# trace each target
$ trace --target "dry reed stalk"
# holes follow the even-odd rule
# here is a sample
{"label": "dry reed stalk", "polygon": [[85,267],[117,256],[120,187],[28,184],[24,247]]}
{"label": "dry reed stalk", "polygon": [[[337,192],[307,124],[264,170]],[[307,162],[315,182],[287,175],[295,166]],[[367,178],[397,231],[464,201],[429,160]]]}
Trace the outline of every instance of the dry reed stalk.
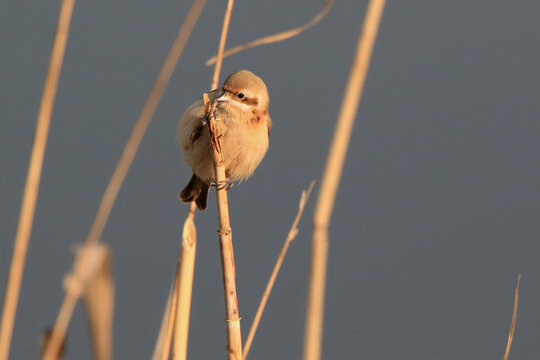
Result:
{"label": "dry reed stalk", "polygon": [[110,181],[104,194],[93,224],[88,236],[87,241],[92,242],[97,242],[100,238],[115,201],[121,187],[138,149],[144,135],[175,67],[182,53],[192,31],[207,0],[194,0],[190,9],[185,19],[158,75],[151,91],[145,103]]}
{"label": "dry reed stalk", "polygon": [[219,78],[222,62],[224,55],[224,50],[226,42],[232,9],[234,2],[233,0],[228,0],[227,7],[225,12],[221,35],[220,36],[220,41],[218,47],[218,52],[216,58],[214,72],[212,80],[211,89],[212,90],[217,88],[219,82]]}
{"label": "dry reed stalk", "polygon": [[73,310],[79,297],[87,287],[88,283],[93,279],[103,265],[105,259],[108,255],[106,246],[99,244],[89,243],[81,246],[77,252],[72,272],[64,278],[64,285],[67,296],[65,298],[57,318],[46,349],[42,359],[45,360],[56,360],[64,340],[68,324]]}
{"label": "dry reed stalk", "polygon": [[[52,327],[51,329],[50,327],[43,330],[40,336],[39,343],[40,353],[39,358],[41,359],[42,358],[45,351],[51,338],[52,332]],[[67,337],[65,337],[63,342],[60,348],[57,360],[65,359],[64,358],[66,352],[67,344]]]}
{"label": "dry reed stalk", "polygon": [[[175,281],[176,283],[174,295],[175,299],[173,299],[176,306],[176,311],[171,314],[170,321],[174,321],[174,342],[172,359],[187,359],[187,352],[190,312],[194,269],[196,249],[196,228],[194,224],[194,219],[196,208],[195,202],[191,202],[187,218],[184,224],[182,246],[178,262],[176,277]],[[233,2],[229,0],[226,10],[223,27],[220,39],[220,48],[224,46],[227,32],[230,22],[230,15],[232,11]],[[222,62],[220,59],[216,64],[211,85],[211,89],[217,88]],[[168,353],[168,348],[163,354]],[[223,52],[223,49],[217,52]],[[166,342],[171,340],[167,339]]]}
{"label": "dry reed stalk", "polygon": [[[172,323],[174,323],[174,341],[172,359],[187,359],[187,350],[192,289],[196,249],[196,228],[194,224],[194,219],[196,208],[195,202],[192,202],[186,219],[184,225],[182,239],[182,246],[178,261],[172,303],[174,308],[169,315],[169,324],[168,329],[164,343],[164,348],[161,352],[161,358],[165,360],[169,353],[169,345],[173,334],[169,331],[173,328]],[[217,88],[222,61],[220,60],[216,65],[211,85],[212,89]],[[228,29],[230,21],[230,16],[232,9],[232,1],[229,1],[226,11],[223,28]],[[226,31],[222,31],[219,45],[224,47],[226,36]]]}
{"label": "dry reed stalk", "polygon": [[173,359],[187,358],[187,346],[192,289],[196,247],[196,228],[194,224],[194,216],[196,209],[196,203],[192,202],[186,219],[184,225],[182,237],[182,246],[179,255],[173,284],[171,288],[159,333],[154,350],[152,360],[165,360],[169,358],[170,348],[174,338]]}
{"label": "dry reed stalk", "polygon": [[[165,60],[134,127],[120,159],[103,196],[93,224],[86,240],[86,245],[98,243],[115,201],[140,144],[175,67],[183,51],[189,37],[207,0],[194,0],[190,9]],[[72,289],[67,286],[66,295],[58,315],[52,336],[54,340],[57,336],[55,332],[64,335],[66,330],[61,327],[67,327],[76,303],[80,295],[80,289]],[[82,257],[89,256],[83,250]],[[57,330],[56,324],[60,326]]]}
{"label": "dry reed stalk", "polygon": [[336,126],[322,181],[314,216],[314,230],[312,244],[312,252],[309,289],[307,305],[303,360],[320,360],[322,337],[324,300],[328,247],[328,228],[338,186],[353,125],[368,69],[372,51],[384,6],[386,0],[371,0],[368,6],[363,28],[357,44],[356,54],[351,69]]}
{"label": "dry reed stalk", "polygon": [[[234,256],[230,223],[229,218],[227,192],[220,184],[225,184],[226,180],[224,164],[218,132],[213,115],[216,103],[211,108],[208,124],[211,133],[214,162],[215,179],[217,184],[216,189],[217,206],[219,222],[219,232],[220,250],[223,278],[224,291],[226,314],[227,336],[227,351],[229,360],[243,360],[240,321],[236,291]],[[209,100],[205,93],[205,101]]]}
{"label": "dry reed stalk", "polygon": [[61,5],[56,32],[50,58],[38,116],[35,135],[19,217],[19,221],[14,242],[14,247],[6,290],[0,330],[0,360],[8,360],[11,340],[26,258],[32,227],[40,180],[51,117],[68,36],[74,5],[74,0],[63,0]]}
{"label": "dry reed stalk", "polygon": [[112,271],[112,259],[110,249],[105,246],[105,252],[102,263],[98,268],[96,273],[89,281],[83,292],[83,297],[91,335],[92,345],[95,360],[112,360],[112,343],[113,321],[115,289]]}
{"label": "dry reed stalk", "polygon": [[173,349],[172,360],[185,360],[187,357],[187,351],[189,327],[192,292],[194,269],[196,249],[196,229],[193,220],[195,209],[192,202],[192,207],[184,225],[182,246],[177,265],[176,285],[177,290],[176,295],[178,298],[176,302],[177,306],[174,329]]}
{"label": "dry reed stalk", "polygon": [[[226,183],[226,178],[223,157],[221,150],[220,137],[216,124],[216,120],[214,116],[217,102],[210,105],[208,95],[204,94],[203,98],[205,103],[208,128],[210,134],[213,153],[217,206],[219,225],[218,231],[220,244],[220,252],[222,269],[226,315],[227,341],[227,358],[230,360],[243,360],[240,320],[236,290],[234,256],[228,206],[227,191],[222,185]],[[217,88],[223,54],[234,1],[228,0],[227,7],[225,12],[218,50],[217,59],[212,82],[212,89]]]}
{"label": "dry reed stalk", "polygon": [[[289,30],[274,34],[248,42],[248,43],[240,45],[224,51],[223,58],[227,57],[242,51],[255,47],[276,42],[283,41],[298,35],[321,21],[329,11],[335,0],[325,0],[323,7],[310,21],[303,25]],[[216,55],[206,61],[206,65],[209,66],[216,63],[217,57]]]}
{"label": "dry reed stalk", "polygon": [[[162,319],[158,336],[154,349],[152,360],[167,360],[168,356],[168,351],[165,355],[165,344],[169,327],[172,334],[172,318],[170,314],[172,309],[172,304],[176,283],[176,279],[171,286],[171,288],[167,300],[164,313]],[[169,347],[170,349],[170,342]]]}
{"label": "dry reed stalk", "polygon": [[521,276],[521,274],[518,275],[517,283],[515,291],[514,303],[512,319],[508,337],[507,345],[503,359],[503,360],[507,360],[509,355],[514,335],[516,321],[518,305],[519,292],[519,288]]}
{"label": "dry reed stalk", "polygon": [[189,329],[189,323],[191,299],[196,247],[196,228],[194,223],[194,219],[196,208],[196,203],[192,202],[186,219],[184,224],[182,238],[182,245],[178,259],[174,282],[168,300],[157,342],[154,351],[153,360],[163,359],[164,360],[168,359],[171,345],[174,334],[175,348],[173,359],[180,357],[187,358],[187,344]]}
{"label": "dry reed stalk", "polygon": [[[176,274],[172,289],[172,297],[170,294],[170,307],[168,311],[168,319],[166,325],[165,332],[165,336],[164,340],[163,345],[159,359],[164,360],[169,359],[170,350],[174,331],[174,326],[177,313],[178,291],[179,291],[178,287],[177,274]],[[178,273],[178,263],[177,265],[177,269],[176,273]]]}
{"label": "dry reed stalk", "polygon": [[260,302],[246,341],[244,347],[243,352],[244,360],[246,359],[251,347],[252,342],[270,294],[286,254],[291,243],[298,234],[298,225],[311,192],[315,183],[313,180],[307,191],[302,191],[302,193],[297,214],[284,243],[281,251],[278,257]]}
{"label": "dry reed stalk", "polygon": [[[219,230],[220,250],[224,290],[227,332],[227,356],[229,360],[243,360],[240,321],[236,291],[234,256],[228,206],[227,191],[222,185],[226,183],[226,179],[224,163],[219,139],[220,135],[217,129],[216,120],[214,116],[217,102],[210,104],[208,95],[204,93],[203,97],[206,110],[206,115],[210,121],[207,122],[210,135],[213,154],[216,189],[216,194],[219,223]],[[211,87],[213,89],[217,88],[219,80],[219,76],[234,0],[228,0],[226,9],[218,48],[217,59]]]}

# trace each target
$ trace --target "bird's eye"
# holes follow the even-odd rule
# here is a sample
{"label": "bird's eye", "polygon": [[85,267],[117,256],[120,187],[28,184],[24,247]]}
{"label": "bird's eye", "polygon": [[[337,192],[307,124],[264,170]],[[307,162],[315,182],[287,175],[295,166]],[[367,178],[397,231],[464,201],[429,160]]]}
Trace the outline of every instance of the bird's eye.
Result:
{"label": "bird's eye", "polygon": [[243,99],[245,96],[245,94],[243,93],[238,93],[237,96],[239,99]]}

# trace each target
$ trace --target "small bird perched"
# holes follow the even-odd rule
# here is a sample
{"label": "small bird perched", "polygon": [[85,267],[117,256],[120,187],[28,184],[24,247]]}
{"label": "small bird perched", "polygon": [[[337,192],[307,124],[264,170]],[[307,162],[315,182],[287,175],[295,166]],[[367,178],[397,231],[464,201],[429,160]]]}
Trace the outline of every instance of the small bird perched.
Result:
{"label": "small bird perched", "polygon": [[[269,133],[272,122],[268,112],[269,102],[269,95],[264,81],[248,70],[241,70],[230,75],[225,81],[220,89],[213,90],[208,94],[210,102],[217,101],[216,114],[216,125],[219,132],[226,176],[229,182],[241,181],[250,177],[265,155],[269,144]],[[179,136],[184,153],[186,163],[193,169],[193,175],[188,183],[179,195],[183,202],[195,201],[200,210],[206,209],[209,189],[210,184],[215,183],[214,172],[213,152],[211,147],[209,131],[205,127],[205,106],[202,98],[189,107],[180,119]]]}

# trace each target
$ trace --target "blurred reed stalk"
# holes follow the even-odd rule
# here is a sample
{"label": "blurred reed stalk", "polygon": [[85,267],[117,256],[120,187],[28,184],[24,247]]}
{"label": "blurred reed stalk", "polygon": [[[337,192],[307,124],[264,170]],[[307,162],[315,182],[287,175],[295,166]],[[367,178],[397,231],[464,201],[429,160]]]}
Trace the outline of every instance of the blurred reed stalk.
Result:
{"label": "blurred reed stalk", "polygon": [[507,344],[503,360],[507,360],[511,349],[511,347],[513,340],[515,328],[517,313],[518,306],[519,292],[519,288],[521,276],[521,274],[519,274],[517,280],[514,299],[514,303],[512,319],[508,337]]}
{"label": "blurred reed stalk", "polygon": [[115,286],[112,271],[112,257],[110,249],[104,245],[98,245],[102,249],[101,264],[97,265],[95,274],[91,276],[83,292],[83,298],[91,336],[94,359],[99,360],[112,360],[113,321],[115,290]]}
{"label": "blurred reed stalk", "polygon": [[194,219],[196,208],[196,203],[192,202],[183,228],[181,249],[178,258],[174,281],[169,294],[160,329],[154,350],[152,360],[168,360],[171,346],[174,340],[172,358],[174,360],[187,358],[187,350],[192,292],[197,239],[196,228],[194,223]]}
{"label": "blurred reed stalk", "polygon": [[[194,27],[207,0],[194,0],[190,9],[166,58],[134,127],[120,159],[105,192],[86,241],[80,261],[83,265],[88,262],[90,245],[98,243],[120,189],[134,158],[158,104]],[[73,281],[66,288],[66,295],[57,317],[51,338],[45,354],[45,359],[55,359],[60,345],[64,337],[76,303],[84,288],[85,283]],[[74,267],[73,278],[84,278],[84,266]]]}
{"label": "blurred reed stalk", "polygon": [[63,61],[75,0],[63,0],[61,5],[56,32],[50,58],[38,116],[35,136],[26,181],[15,240],[5,297],[0,330],[0,360],[8,360],[11,340],[26,258],[33,222],[43,162],[52,112]]}
{"label": "blurred reed stalk", "polygon": [[167,339],[171,340],[172,336],[168,333],[172,333],[173,325],[171,319],[172,319],[171,312],[174,305],[175,308],[175,303],[173,305],[174,293],[176,286],[176,278],[171,287],[165,308],[161,323],[160,328],[152,357],[152,360],[161,360],[159,359],[167,360],[168,358],[170,347],[170,341],[166,345]]}
{"label": "blurred reed stalk", "polygon": [[291,243],[298,234],[298,224],[302,216],[305,207],[315,183],[313,180],[307,191],[302,191],[302,193],[297,214],[290,229],[274,267],[260,302],[246,341],[243,352],[244,360],[247,358],[249,352],[256,332],[266,305],[276,279],[289,247]]}
{"label": "blurred reed stalk", "polygon": [[193,281],[196,250],[196,229],[193,220],[195,209],[195,203],[192,201],[189,214],[184,225],[182,245],[178,261],[176,279],[176,295],[178,298],[176,302],[177,307],[175,319],[174,330],[173,352],[172,357],[173,360],[185,360],[187,357],[187,351],[190,315]]}
{"label": "blurred reed stalk", "polygon": [[[106,246],[98,243],[88,243],[78,247],[72,271],[64,278],[64,288],[69,295],[74,293],[79,295],[87,289],[88,284],[94,281],[103,267],[106,261],[110,261],[110,257]],[[64,340],[69,319],[77,301],[72,301],[63,304],[45,350],[42,359],[47,360],[57,360]],[[103,319],[95,319],[90,323],[104,323]],[[101,294],[101,296],[111,298],[111,294]],[[94,349],[95,354],[99,354],[99,349]],[[112,309],[106,312],[112,316]],[[112,318],[109,323],[112,329]],[[99,295],[93,294],[94,297]],[[109,322],[105,319],[105,323]]]}
{"label": "blurred reed stalk", "polygon": [[350,72],[327,161],[315,210],[310,277],[310,283],[308,293],[303,360],[319,360],[321,356],[325,285],[327,265],[328,245],[328,229],[341,174],[353,126],[369,65],[372,51],[384,6],[386,0],[371,0],[368,5],[367,11],[362,31],[358,40],[356,54]]}

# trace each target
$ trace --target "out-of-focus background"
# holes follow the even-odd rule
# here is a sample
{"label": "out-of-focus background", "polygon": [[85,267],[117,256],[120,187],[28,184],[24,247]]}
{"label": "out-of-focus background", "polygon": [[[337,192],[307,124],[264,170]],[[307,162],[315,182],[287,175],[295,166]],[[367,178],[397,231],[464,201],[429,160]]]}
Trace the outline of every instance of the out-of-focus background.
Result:
{"label": "out-of-focus background", "polygon": [[[523,274],[512,358],[529,359],[540,355],[540,100],[539,1],[389,1],[384,12],[332,219],[323,359],[491,359],[503,356],[511,317],[517,273]],[[187,1],[77,1],[56,101],[12,345],[11,359],[35,359],[39,332],[54,321],[63,296],[62,279],[71,266],[74,244],[84,241],[105,188],[141,108],[191,2]],[[245,336],[270,272],[297,209],[301,189],[320,179],[367,1],[337,0],[328,16],[314,28],[291,40],[246,51],[223,61],[222,78],[237,69],[250,69],[266,80],[271,96],[270,113],[274,122],[269,152],[252,179],[229,191],[236,260],[240,311]],[[187,208],[176,197],[190,176],[176,141],[177,121],[184,109],[209,88],[212,70],[203,62],[216,52],[225,2],[209,1],[196,27],[151,124],[102,236],[112,248],[117,289],[113,353],[117,359],[146,359],[151,355],[174,270]],[[42,88],[61,1],[4,0],[0,4],[0,293],[2,302]],[[298,359],[301,355],[310,248],[311,222],[317,187],[273,292],[250,356],[256,359]],[[188,357],[195,359],[224,358],[226,340],[215,203],[210,201],[209,211],[197,214],[198,243]],[[228,44],[235,45],[304,23],[322,7],[322,1],[235,1]],[[69,330],[68,359],[91,359],[83,308],[78,307]]]}

